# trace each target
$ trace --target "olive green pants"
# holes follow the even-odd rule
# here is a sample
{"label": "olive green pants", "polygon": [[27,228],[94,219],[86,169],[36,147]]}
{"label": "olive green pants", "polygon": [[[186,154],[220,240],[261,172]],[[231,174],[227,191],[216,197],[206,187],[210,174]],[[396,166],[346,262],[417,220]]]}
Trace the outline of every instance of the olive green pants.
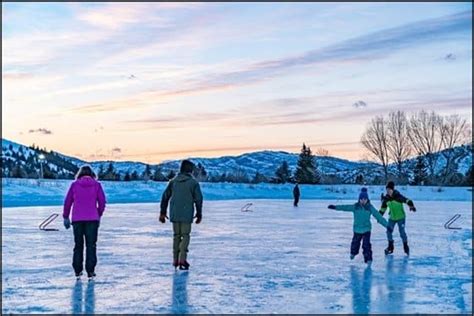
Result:
{"label": "olive green pants", "polygon": [[190,241],[191,223],[173,222],[173,230],[174,234],[173,247],[173,256],[174,260],[182,262],[186,260],[187,256],[188,248]]}

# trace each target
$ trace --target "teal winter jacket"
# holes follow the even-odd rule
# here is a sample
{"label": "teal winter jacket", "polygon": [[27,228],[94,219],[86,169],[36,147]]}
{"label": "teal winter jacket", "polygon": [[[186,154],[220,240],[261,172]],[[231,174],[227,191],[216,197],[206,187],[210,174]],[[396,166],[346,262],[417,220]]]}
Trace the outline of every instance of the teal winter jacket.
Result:
{"label": "teal winter jacket", "polygon": [[376,219],[382,226],[387,227],[388,223],[382,216],[374,207],[369,201],[364,207],[358,202],[354,204],[344,205],[336,205],[336,210],[342,211],[353,212],[354,216],[354,220],[353,227],[354,232],[360,234],[365,233],[371,231],[371,223],[370,218],[372,214]]}

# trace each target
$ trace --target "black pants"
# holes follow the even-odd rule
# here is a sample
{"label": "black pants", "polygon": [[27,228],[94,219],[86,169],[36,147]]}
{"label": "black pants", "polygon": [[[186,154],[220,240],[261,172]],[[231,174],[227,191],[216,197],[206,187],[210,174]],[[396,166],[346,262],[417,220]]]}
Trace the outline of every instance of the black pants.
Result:
{"label": "black pants", "polygon": [[299,198],[299,196],[294,196],[294,206],[298,206]]}
{"label": "black pants", "polygon": [[362,241],[363,254],[365,262],[370,261],[368,260],[372,261],[372,253],[370,239],[371,233],[370,231],[362,234],[356,233],[354,233],[353,238],[351,244],[351,255],[357,255],[359,252],[361,241]]}
{"label": "black pants", "polygon": [[84,239],[86,246],[86,273],[93,273],[95,269],[97,262],[96,250],[96,246],[98,235],[99,221],[79,221],[73,223],[74,240],[75,244],[74,248],[73,261],[72,265],[76,274],[82,273],[83,269]]}

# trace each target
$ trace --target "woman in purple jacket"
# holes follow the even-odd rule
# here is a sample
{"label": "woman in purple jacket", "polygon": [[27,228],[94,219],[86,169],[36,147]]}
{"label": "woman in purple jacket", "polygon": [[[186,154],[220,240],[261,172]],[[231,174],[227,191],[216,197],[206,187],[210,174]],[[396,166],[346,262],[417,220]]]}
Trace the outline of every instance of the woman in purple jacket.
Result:
{"label": "woman in purple jacket", "polygon": [[84,238],[86,246],[86,271],[89,279],[95,276],[94,270],[97,262],[96,247],[100,219],[105,209],[106,200],[104,192],[100,183],[96,180],[96,176],[90,166],[85,165],[81,167],[76,175],[76,179],[71,185],[66,196],[64,203],[63,215],[65,228],[69,229],[71,225],[70,215],[72,206],[72,222],[75,244],[73,258],[73,267],[78,280],[82,274],[83,266]]}

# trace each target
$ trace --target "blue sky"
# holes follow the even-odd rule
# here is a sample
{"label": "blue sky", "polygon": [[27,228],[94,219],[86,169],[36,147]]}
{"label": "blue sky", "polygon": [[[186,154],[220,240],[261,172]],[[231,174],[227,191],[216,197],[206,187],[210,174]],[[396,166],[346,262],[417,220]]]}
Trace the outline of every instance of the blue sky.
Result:
{"label": "blue sky", "polygon": [[[332,155],[350,159],[362,159],[368,157],[359,143],[364,128],[373,116],[387,114],[390,110],[401,109],[409,113],[420,109],[435,110],[442,114],[458,114],[472,120],[472,3],[2,3],[2,87],[3,137],[27,144],[34,143],[88,160],[97,159],[139,160],[153,162],[190,156],[215,156],[267,149],[297,152],[304,141],[314,149],[324,146]],[[362,100],[367,106],[355,107]]]}

